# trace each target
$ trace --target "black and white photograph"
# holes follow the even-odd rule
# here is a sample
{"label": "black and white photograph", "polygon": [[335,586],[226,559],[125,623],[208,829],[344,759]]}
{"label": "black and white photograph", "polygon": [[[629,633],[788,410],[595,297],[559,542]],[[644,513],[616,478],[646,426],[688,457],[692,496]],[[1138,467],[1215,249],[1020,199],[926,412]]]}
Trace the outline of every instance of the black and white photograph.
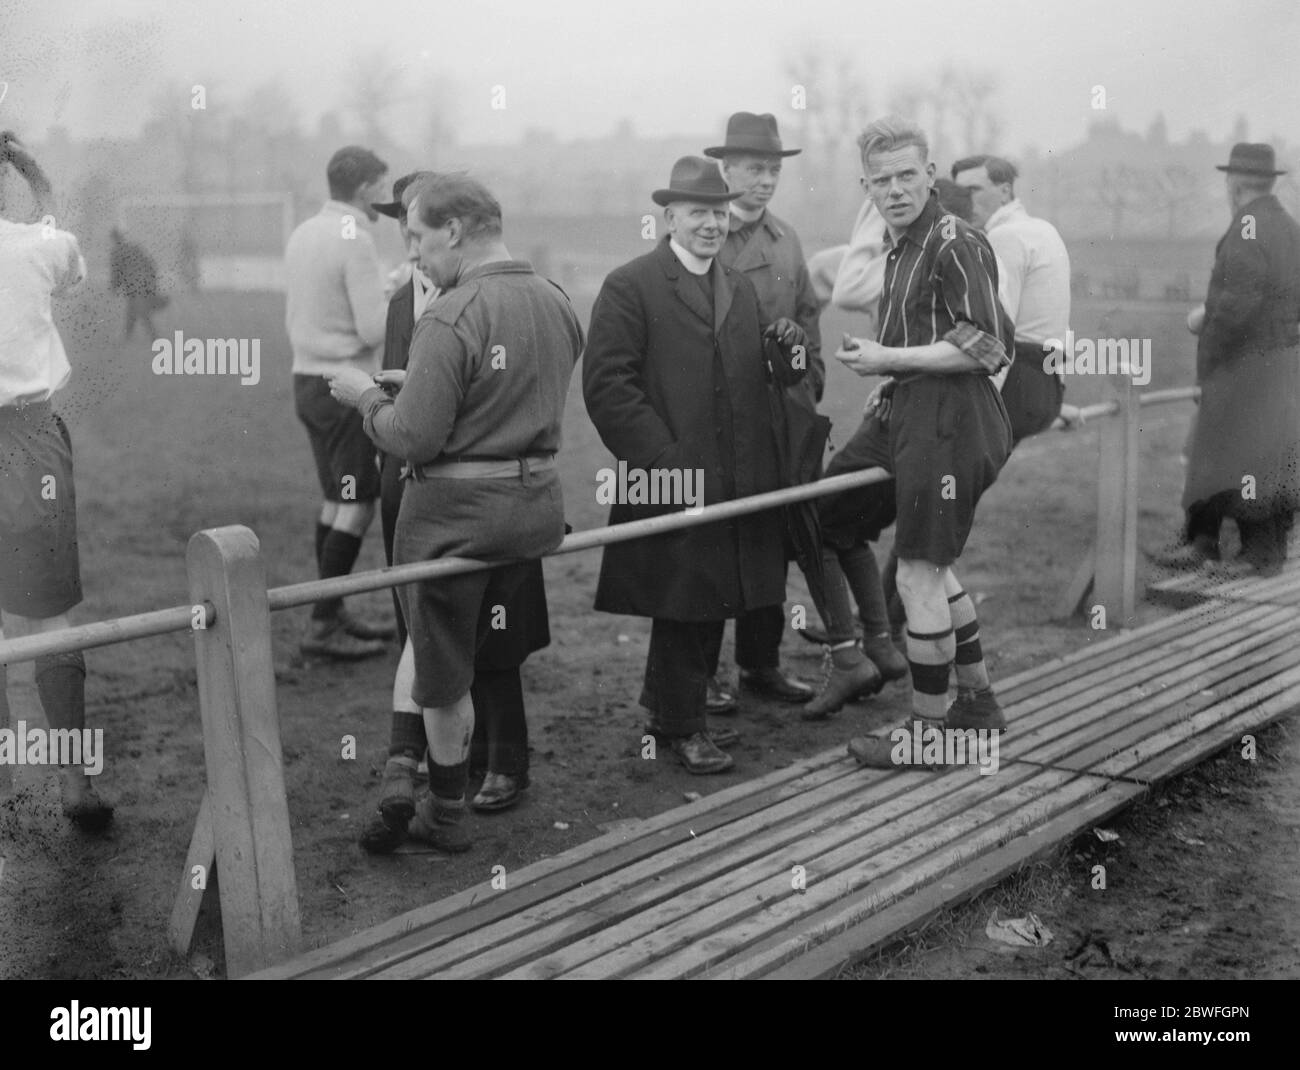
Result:
{"label": "black and white photograph", "polygon": [[[0,0],[0,980],[44,981],[33,1036],[148,1049],[151,1028],[202,1021],[192,1003],[146,1005],[158,982],[325,979],[620,979],[974,981],[1086,981],[1080,1052],[1160,1044],[1250,1047],[1273,1024],[1254,982],[1300,979],[1300,78],[1300,10],[1291,0],[859,3],[387,0]],[[917,988],[877,985],[883,1007],[908,1008]]]}

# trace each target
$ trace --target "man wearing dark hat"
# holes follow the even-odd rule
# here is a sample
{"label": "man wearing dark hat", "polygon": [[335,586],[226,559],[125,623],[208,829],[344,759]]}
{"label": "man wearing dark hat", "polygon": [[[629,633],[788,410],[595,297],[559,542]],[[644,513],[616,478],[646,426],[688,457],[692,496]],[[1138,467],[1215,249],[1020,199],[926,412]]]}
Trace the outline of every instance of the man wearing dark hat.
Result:
{"label": "man wearing dark hat", "polygon": [[1240,142],[1232,148],[1228,164],[1220,166],[1234,220],[1218,245],[1205,305],[1189,318],[1189,328],[1198,334],[1197,375],[1201,393],[1182,504],[1186,512],[1185,545],[1172,553],[1155,556],[1160,564],[1189,569],[1220,558],[1219,533],[1224,518],[1235,519],[1241,537],[1241,558],[1263,574],[1275,574],[1282,566],[1295,511],[1300,503],[1300,228],[1271,193],[1277,176],[1287,172],[1277,169],[1272,146]]}
{"label": "man wearing dark hat", "polygon": [[422,711],[429,747],[429,793],[415,803],[420,838],[449,853],[471,847],[464,820],[475,707],[471,695],[477,655],[492,627],[522,625],[501,613],[529,577],[529,561],[555,549],[564,537],[563,501],[555,458],[569,383],[582,347],[582,328],[564,292],[510,255],[503,241],[500,203],[480,182],[466,175],[439,175],[419,187],[408,211],[408,224],[418,240],[421,266],[443,293],[428,306],[413,334],[407,373],[395,400],[358,369],[342,368],[329,380],[333,396],[362,412],[366,432],[383,451],[406,458],[412,482],[405,490],[395,532],[394,561],[398,565],[456,555],[501,563],[498,567],[401,587],[401,613],[410,632],[414,657],[412,699]]}
{"label": "man wearing dark hat", "polygon": [[[782,481],[768,395],[768,375],[784,387],[799,381],[807,370],[794,348],[808,343],[803,330],[791,318],[778,319],[764,329],[757,292],[745,275],[718,262],[731,223],[728,204],[741,195],[728,191],[715,165],[700,157],[683,157],[674,165],[668,187],[653,192],[652,199],[663,208],[668,233],[655,249],[609,274],[594,305],[584,363],[584,398],[602,441],[621,464],[664,482],[697,474],[703,481],[703,506],[777,489]],[[778,510],[605,547],[594,607],[600,611],[653,618],[641,704],[650,711],[649,731],[668,744],[690,773],[721,773],[734,763],[718,744],[735,740],[735,732],[709,733],[705,715],[706,685],[716,666],[725,621],[759,607],[779,605],[784,599],[784,521]],[[681,503],[644,504],[628,495],[611,507],[611,524],[677,511]],[[780,358],[765,366],[764,335],[775,339]]]}
{"label": "man wearing dark hat", "polygon": [[[786,407],[805,409],[804,415],[814,414],[824,388],[825,370],[820,350],[820,303],[814,293],[799,238],[790,224],[776,217],[768,207],[779,183],[783,158],[799,154],[800,149],[784,149],[774,115],[739,112],[729,117],[724,145],[704,149],[705,155],[720,160],[723,177],[730,191],[739,195],[729,203],[731,216],[726,240],[718,256],[723,266],[744,273],[757,291],[763,323],[785,318],[795,322],[805,333],[807,377],[787,390]],[[770,605],[747,612],[736,620],[736,656],[742,687],[791,703],[807,702],[813,695],[813,688],[781,672],[779,650],[785,624],[784,606]],[[708,709],[720,713],[735,709],[734,702],[711,677]]]}
{"label": "man wearing dark hat", "polygon": [[[318,214],[297,226],[286,247],[286,324],[292,350],[295,409],[308,434],[324,500],[316,524],[316,559],[321,579],[347,575],[352,570],[373,515],[380,488],[374,448],[363,429],[357,413],[331,398],[326,378],[345,366],[372,375],[378,371],[387,310],[380,267],[373,239],[360,221],[379,218],[371,203],[380,198],[387,167],[372,151],[351,145],[335,152],[326,168],[330,197]],[[341,597],[316,602],[300,648],[304,654],[342,660],[381,655],[394,629],[361,621],[347,611]]]}

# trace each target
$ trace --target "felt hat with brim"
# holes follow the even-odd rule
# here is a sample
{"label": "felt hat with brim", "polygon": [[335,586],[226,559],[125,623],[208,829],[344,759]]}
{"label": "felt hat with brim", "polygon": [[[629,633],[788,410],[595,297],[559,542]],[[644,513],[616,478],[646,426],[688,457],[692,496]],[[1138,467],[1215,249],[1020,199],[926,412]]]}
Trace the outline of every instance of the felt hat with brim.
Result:
{"label": "felt hat with brim", "polygon": [[1238,173],[1274,177],[1288,172],[1276,169],[1274,149],[1271,145],[1264,143],[1237,143],[1232,148],[1228,165],[1216,165],[1218,170],[1230,173]]}
{"label": "felt hat with brim", "polygon": [[400,220],[404,217],[407,205],[403,201],[403,195],[407,188],[420,179],[435,177],[435,172],[422,170],[403,175],[394,181],[392,191],[392,202],[371,203],[371,207],[378,213],[387,217]]}
{"label": "felt hat with brim", "polygon": [[739,112],[732,115],[728,120],[725,144],[704,149],[705,155],[714,158],[723,158],[730,154],[769,155],[783,157],[799,154],[800,149],[784,150],[774,115],[769,113],[761,114]]}
{"label": "felt hat with brim", "polygon": [[673,166],[668,188],[654,190],[651,196],[656,205],[665,206],[676,201],[689,201],[709,204],[729,202],[743,195],[743,191],[734,193],[729,190],[716,165],[701,157],[687,156],[679,159]]}

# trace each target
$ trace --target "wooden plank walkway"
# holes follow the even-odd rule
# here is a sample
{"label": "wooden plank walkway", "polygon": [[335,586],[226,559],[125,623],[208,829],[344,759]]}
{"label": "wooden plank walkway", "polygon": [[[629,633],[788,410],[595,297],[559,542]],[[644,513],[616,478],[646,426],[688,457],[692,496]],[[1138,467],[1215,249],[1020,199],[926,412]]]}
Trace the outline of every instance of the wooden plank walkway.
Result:
{"label": "wooden plank walkway", "polygon": [[511,874],[509,890],[493,891],[486,883],[253,976],[330,978],[609,977],[668,978],[822,977],[1010,874],[1031,858],[1112,815],[1164,780],[1300,706],[1300,567],[1272,581],[1232,581],[1198,597],[1199,604],[1146,627],[1113,637],[998,683],[1011,726],[1001,739],[998,772],[982,776],[973,765],[937,772],[859,770],[839,745],[783,769],[627,827]]}

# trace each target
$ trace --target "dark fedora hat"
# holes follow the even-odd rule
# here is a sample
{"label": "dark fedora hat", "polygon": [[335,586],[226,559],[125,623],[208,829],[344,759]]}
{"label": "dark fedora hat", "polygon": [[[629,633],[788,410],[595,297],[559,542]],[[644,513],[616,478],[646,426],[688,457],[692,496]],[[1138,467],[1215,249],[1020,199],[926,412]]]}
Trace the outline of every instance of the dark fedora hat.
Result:
{"label": "dark fedora hat", "polygon": [[1237,143],[1232,148],[1228,165],[1216,165],[1218,170],[1231,173],[1240,173],[1267,176],[1275,176],[1286,174],[1285,170],[1276,170],[1274,149],[1271,145],[1264,143]]}
{"label": "dark fedora hat", "polygon": [[764,155],[791,156],[800,153],[799,149],[783,150],[774,114],[766,113],[761,115],[745,112],[736,112],[728,120],[725,144],[704,149],[705,155],[714,158],[722,158],[731,153],[747,153]]}
{"label": "dark fedora hat", "polygon": [[371,207],[380,214],[398,220],[403,218],[405,211],[403,203],[403,194],[408,187],[418,180],[435,177],[436,173],[432,171],[420,170],[402,176],[394,181],[392,189],[392,202],[371,203]]}
{"label": "dark fedora hat", "polygon": [[725,203],[743,195],[743,191],[734,193],[729,191],[716,165],[701,157],[687,156],[679,159],[673,166],[668,187],[656,190],[651,194],[652,200],[661,207],[676,201],[691,201],[705,203]]}

